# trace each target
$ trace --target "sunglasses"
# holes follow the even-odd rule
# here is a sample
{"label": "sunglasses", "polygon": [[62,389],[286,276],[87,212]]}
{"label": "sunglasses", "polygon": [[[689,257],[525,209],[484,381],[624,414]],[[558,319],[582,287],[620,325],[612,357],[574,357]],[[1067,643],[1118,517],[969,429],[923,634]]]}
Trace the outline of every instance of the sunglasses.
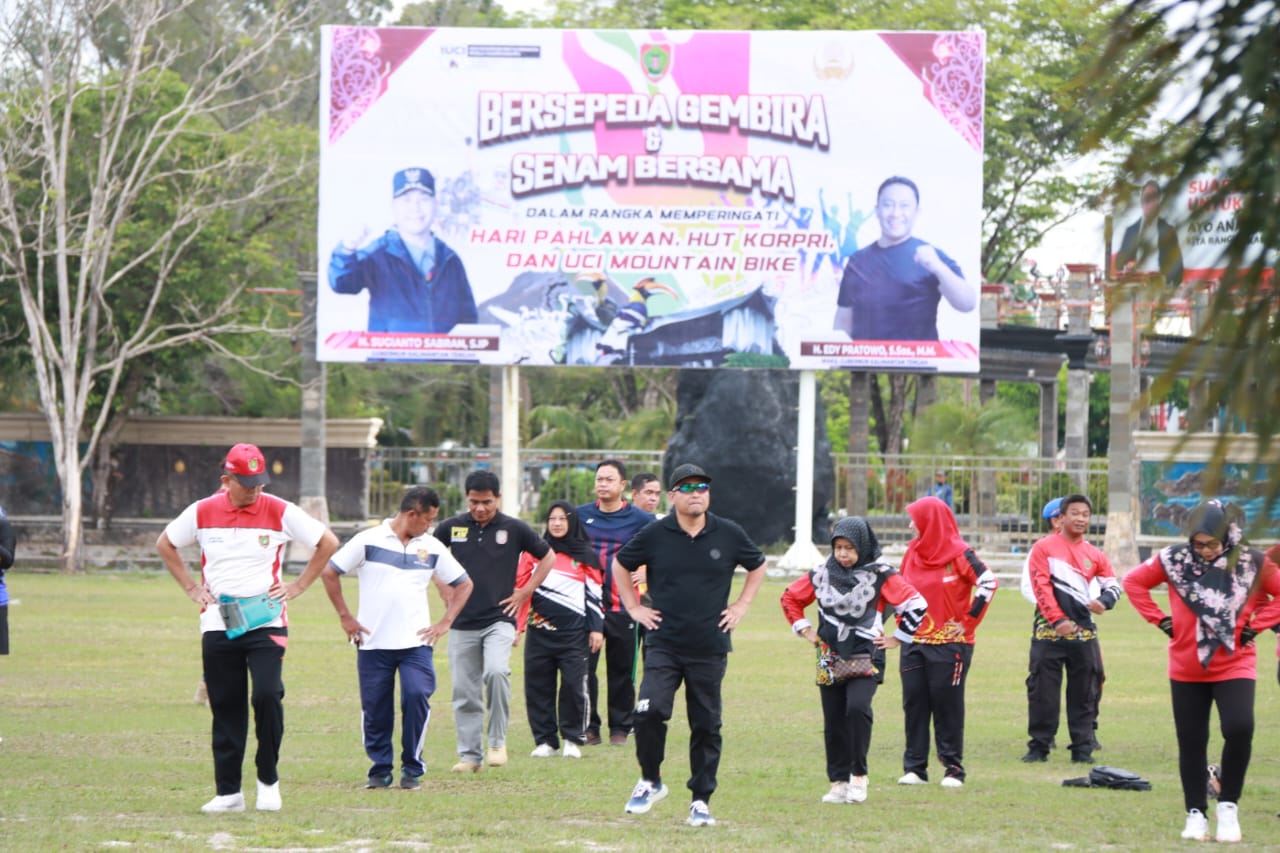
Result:
{"label": "sunglasses", "polygon": [[675,487],[672,491],[677,491],[685,494],[702,493],[709,491],[710,484],[706,482],[698,482],[696,483],[683,483]]}

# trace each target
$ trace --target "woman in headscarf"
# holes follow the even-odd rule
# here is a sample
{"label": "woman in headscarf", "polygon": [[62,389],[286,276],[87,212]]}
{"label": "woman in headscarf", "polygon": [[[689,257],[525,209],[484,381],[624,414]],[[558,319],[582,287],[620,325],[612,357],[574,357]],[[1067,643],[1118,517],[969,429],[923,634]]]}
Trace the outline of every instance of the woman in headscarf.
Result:
{"label": "woman in headscarf", "polygon": [[[881,550],[874,532],[862,517],[848,517],[836,523],[831,540],[832,553],[825,563],[790,584],[781,597],[782,610],[794,633],[820,650],[840,659],[860,661],[859,674],[840,680],[835,665],[819,666],[819,692],[823,711],[826,770],[831,787],[822,800],[829,803],[861,803],[867,798],[867,759],[873,719],[871,701],[882,680],[886,649],[910,642],[927,608],[926,602],[892,565],[879,561]],[[895,609],[899,625],[893,636],[884,635],[882,609],[887,604]],[[817,630],[804,616],[805,607],[816,601],[819,609]]]}
{"label": "woman in headscarf", "polygon": [[924,497],[906,507],[917,536],[909,543],[901,564],[902,577],[925,597],[930,607],[910,645],[904,646],[899,658],[906,737],[901,784],[926,784],[932,722],[938,757],[944,769],[943,787],[961,787],[964,781],[963,752],[965,708],[965,684],[972,657],[975,630],[984,617],[999,582],[960,534],[954,515],[946,503],[935,497]]}
{"label": "woman in headscarf", "polygon": [[[525,689],[527,714],[536,746],[531,757],[553,757],[563,747],[564,758],[579,758],[590,711],[587,687],[587,665],[589,654],[599,650],[603,642],[603,619],[600,600],[602,569],[575,508],[566,501],[555,501],[548,510],[544,537],[556,555],[553,567],[519,615],[517,628],[528,635],[525,647]],[[517,572],[517,587],[527,582],[537,562],[526,552]],[[557,675],[560,681],[557,700]]]}
{"label": "woman in headscarf", "polygon": [[[1181,838],[1201,840],[1208,838],[1207,797],[1207,753],[1211,707],[1216,704],[1223,741],[1216,836],[1218,842],[1237,842],[1242,840],[1237,808],[1251,755],[1257,663],[1253,639],[1258,632],[1280,624],[1280,575],[1275,564],[1244,542],[1241,531],[1220,502],[1213,500],[1197,505],[1187,518],[1188,542],[1166,547],[1126,574],[1122,583],[1138,613],[1169,636],[1168,663],[1174,723],[1179,753],[1179,769],[1187,816]],[[1163,583],[1168,585],[1170,613],[1166,614],[1154,601],[1149,590]]]}

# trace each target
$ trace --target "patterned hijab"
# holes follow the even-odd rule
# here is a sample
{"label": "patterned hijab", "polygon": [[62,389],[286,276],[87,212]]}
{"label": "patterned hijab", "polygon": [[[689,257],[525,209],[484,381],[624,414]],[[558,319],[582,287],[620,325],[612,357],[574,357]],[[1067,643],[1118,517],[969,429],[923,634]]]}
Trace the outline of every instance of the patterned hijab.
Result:
{"label": "patterned hijab", "polygon": [[567,501],[554,501],[548,509],[547,516],[556,508],[562,509],[568,521],[568,529],[564,537],[556,537],[550,534],[549,530],[544,532],[544,540],[558,553],[565,554],[580,564],[602,570],[600,559],[593,549],[577,510]]}
{"label": "patterned hijab", "polygon": [[[1261,565],[1255,552],[1245,546],[1239,525],[1230,519],[1227,509],[1215,499],[1197,505],[1187,518],[1188,543],[1164,547],[1159,556],[1171,589],[1196,616],[1197,656],[1203,668],[1208,669],[1210,659],[1221,645],[1231,653],[1235,652],[1235,627],[1238,616],[1245,606]],[[1214,560],[1204,560],[1190,544],[1196,535],[1206,535],[1220,541],[1225,548]]]}
{"label": "patterned hijab", "polygon": [[944,568],[970,547],[961,536],[953,513],[942,500],[935,497],[924,497],[907,506],[907,511],[919,535],[910,542],[903,557],[902,568],[905,573],[909,566],[916,569],[939,570]]}
{"label": "patterned hijab", "polygon": [[[841,537],[851,542],[857,553],[856,564],[848,568],[840,565],[833,554],[811,574],[811,580],[819,606],[827,613],[859,620],[878,598],[878,567],[876,562],[881,553],[878,540],[868,523],[861,517],[851,516],[840,520],[833,529],[831,541]],[[846,639],[852,626],[842,619],[832,621],[836,624],[840,641]]]}

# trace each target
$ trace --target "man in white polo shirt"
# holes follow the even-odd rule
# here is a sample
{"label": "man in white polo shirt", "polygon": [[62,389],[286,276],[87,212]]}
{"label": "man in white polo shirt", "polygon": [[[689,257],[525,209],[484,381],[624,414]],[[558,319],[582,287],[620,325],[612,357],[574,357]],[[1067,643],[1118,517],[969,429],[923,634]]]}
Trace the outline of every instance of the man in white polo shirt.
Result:
{"label": "man in white polo shirt", "polygon": [[[201,808],[206,813],[241,812],[246,808],[241,788],[242,767],[248,735],[249,707],[252,703],[257,741],[257,810],[276,811],[282,807],[277,766],[284,727],[282,665],[288,638],[286,601],[297,597],[315,580],[339,544],[334,533],[295,504],[261,491],[270,480],[263,453],[252,444],[237,444],[225,456],[220,491],[189,506],[161,533],[155,545],[167,568],[192,601],[201,605],[202,659],[212,717],[212,746],[215,768],[216,796]],[[283,581],[282,570],[286,544],[294,539],[316,548],[301,575],[290,584]],[[202,581],[194,581],[178,549],[199,543],[201,552]],[[223,610],[231,617],[252,617],[236,625],[227,625]],[[252,676],[252,694],[247,686]]]}
{"label": "man in white polo shirt", "polygon": [[[432,488],[414,487],[404,495],[397,516],[358,533],[342,546],[322,572],[322,580],[349,639],[359,647],[357,659],[365,750],[372,763],[365,787],[373,789],[391,787],[394,755],[395,678],[399,672],[402,716],[401,789],[416,790],[426,769],[421,755],[430,713],[429,701],[436,687],[433,659],[434,643],[445,635],[470,595],[474,584],[445,546],[429,534],[439,509],[439,497]],[[426,589],[433,579],[440,588],[447,610],[439,622],[431,623]],[[341,576],[356,575],[359,586],[358,618],[352,616],[341,591]]]}

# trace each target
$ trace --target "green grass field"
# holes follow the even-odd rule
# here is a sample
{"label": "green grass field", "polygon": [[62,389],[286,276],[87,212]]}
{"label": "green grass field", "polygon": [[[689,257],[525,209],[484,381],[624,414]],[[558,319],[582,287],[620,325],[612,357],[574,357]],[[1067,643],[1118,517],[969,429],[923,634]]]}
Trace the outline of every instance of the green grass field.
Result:
{"label": "green grass field", "polygon": [[[208,710],[191,702],[200,671],[196,613],[168,575],[100,572],[78,576],[10,573],[12,654],[0,660],[0,847],[7,851],[126,849],[153,850],[646,850],[1166,850],[1198,846],[1178,839],[1182,821],[1162,635],[1139,619],[1126,602],[1101,619],[1108,677],[1102,708],[1099,761],[1142,773],[1155,785],[1152,793],[1063,789],[1061,779],[1084,774],[1060,749],[1047,764],[1025,765],[1025,673],[1030,607],[1010,585],[999,594],[981,633],[969,684],[965,788],[951,791],[938,786],[898,787],[903,740],[895,652],[889,678],[877,696],[869,801],[862,805],[826,806],[821,717],[809,649],[789,632],[777,603],[784,582],[770,579],[738,633],[725,684],[725,749],[713,806],[719,825],[696,830],[686,826],[687,730],[681,708],[673,721],[664,776],[673,794],[646,816],[624,816],[622,807],[638,774],[631,748],[591,747],[580,761],[527,758],[533,745],[524,716],[520,651],[515,656],[511,764],[462,779],[447,772],[454,759],[446,654],[437,657],[441,683],[427,740],[428,776],[419,792],[362,790],[367,764],[360,742],[354,656],[319,585],[291,605],[291,643],[285,666],[287,727],[281,763],[283,811],[210,817],[198,809],[213,793]],[[1280,688],[1275,679],[1274,635],[1262,636],[1254,757],[1240,810],[1246,849],[1280,849]],[[245,792],[252,803],[252,737]]]}

